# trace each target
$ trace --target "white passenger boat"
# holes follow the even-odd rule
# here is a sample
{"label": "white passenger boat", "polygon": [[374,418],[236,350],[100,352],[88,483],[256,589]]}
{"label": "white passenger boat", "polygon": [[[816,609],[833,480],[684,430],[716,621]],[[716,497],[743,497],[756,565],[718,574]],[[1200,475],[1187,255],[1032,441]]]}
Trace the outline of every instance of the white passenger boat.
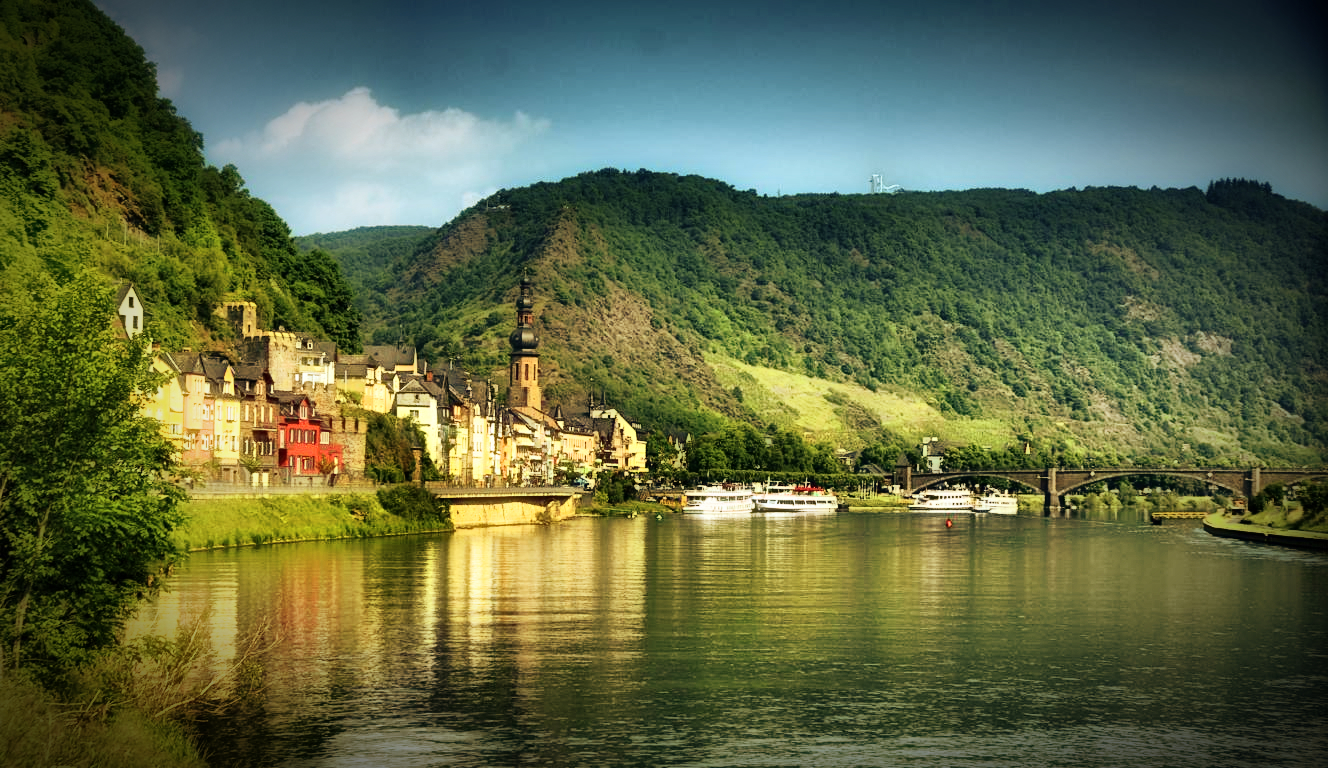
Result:
{"label": "white passenger boat", "polygon": [[769,485],[764,491],[753,495],[754,512],[762,513],[783,512],[798,513],[821,512],[833,512],[838,510],[838,499],[833,493],[814,486]]}
{"label": "white passenger boat", "polygon": [[753,508],[751,488],[715,485],[687,491],[684,496],[683,513],[698,514],[749,514]]}
{"label": "white passenger boat", "polygon": [[974,502],[973,511],[978,512],[1013,515],[1018,513],[1018,499],[1013,495],[1001,492],[991,492],[980,497]]}
{"label": "white passenger boat", "polygon": [[973,511],[975,503],[974,495],[967,489],[949,490],[932,490],[928,489],[914,495],[914,502],[909,506],[910,511],[943,513],[950,512],[969,512]]}

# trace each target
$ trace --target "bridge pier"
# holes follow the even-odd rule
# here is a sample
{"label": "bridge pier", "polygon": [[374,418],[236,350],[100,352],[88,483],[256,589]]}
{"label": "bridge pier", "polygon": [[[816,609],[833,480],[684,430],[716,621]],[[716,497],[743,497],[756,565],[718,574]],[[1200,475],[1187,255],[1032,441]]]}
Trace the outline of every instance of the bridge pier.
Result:
{"label": "bridge pier", "polygon": [[1044,516],[1059,517],[1062,513],[1061,499],[1057,485],[1057,468],[1049,467],[1044,478]]}

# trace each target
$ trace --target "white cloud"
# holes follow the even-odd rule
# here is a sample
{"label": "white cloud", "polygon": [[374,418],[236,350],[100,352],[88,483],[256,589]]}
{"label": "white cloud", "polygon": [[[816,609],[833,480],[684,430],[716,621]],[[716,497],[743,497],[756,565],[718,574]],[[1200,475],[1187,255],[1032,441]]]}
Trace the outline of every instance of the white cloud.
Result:
{"label": "white cloud", "polygon": [[214,162],[236,164],[254,194],[270,202],[296,233],[339,230],[374,224],[443,224],[463,208],[489,194],[476,191],[498,189],[501,171],[513,154],[549,128],[549,121],[517,113],[508,121],[486,119],[456,108],[407,114],[377,102],[368,88],[358,87],[333,100],[298,103],[250,136],[220,142],[212,153]]}

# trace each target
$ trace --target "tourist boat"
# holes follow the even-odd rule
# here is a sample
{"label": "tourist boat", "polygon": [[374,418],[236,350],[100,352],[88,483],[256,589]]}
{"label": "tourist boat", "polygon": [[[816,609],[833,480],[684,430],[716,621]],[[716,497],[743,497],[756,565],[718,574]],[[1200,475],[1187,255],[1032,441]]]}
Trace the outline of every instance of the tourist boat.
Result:
{"label": "tourist boat", "polygon": [[837,512],[838,500],[834,494],[818,487],[810,486],[768,485],[764,491],[753,495],[752,499],[755,513],[782,512],[801,513],[816,512]]}
{"label": "tourist boat", "polygon": [[948,490],[924,490],[914,496],[914,501],[908,509],[918,512],[970,512],[974,510],[975,500],[973,494],[968,489]]}
{"label": "tourist boat", "polygon": [[994,514],[1004,514],[1013,515],[1018,513],[1018,499],[1013,495],[1001,492],[992,492],[983,495],[974,502],[973,511]]}
{"label": "tourist boat", "polygon": [[683,513],[700,514],[749,514],[753,509],[752,490],[748,488],[731,486],[714,485],[687,491],[684,496]]}

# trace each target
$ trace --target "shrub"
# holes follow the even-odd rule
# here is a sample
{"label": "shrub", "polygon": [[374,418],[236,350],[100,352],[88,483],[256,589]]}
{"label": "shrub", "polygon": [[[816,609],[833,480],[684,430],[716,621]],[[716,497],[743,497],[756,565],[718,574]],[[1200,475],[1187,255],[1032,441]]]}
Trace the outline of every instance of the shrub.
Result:
{"label": "shrub", "polygon": [[433,523],[450,523],[450,506],[421,486],[406,484],[378,490],[379,503],[386,512],[406,520]]}

